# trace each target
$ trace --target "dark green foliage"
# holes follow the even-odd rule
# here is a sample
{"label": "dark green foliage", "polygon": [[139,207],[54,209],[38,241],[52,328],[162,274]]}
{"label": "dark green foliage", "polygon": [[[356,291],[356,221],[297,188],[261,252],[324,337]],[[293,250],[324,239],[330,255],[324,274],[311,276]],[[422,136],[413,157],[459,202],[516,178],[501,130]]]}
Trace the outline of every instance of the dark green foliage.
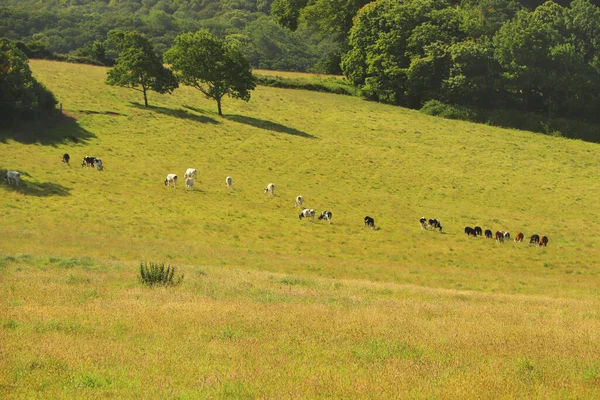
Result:
{"label": "dark green foliage", "polygon": [[223,96],[227,95],[233,98],[249,101],[250,97],[250,91],[254,89],[256,85],[251,66],[240,50],[238,41],[226,40],[219,39],[206,30],[201,30],[195,33],[182,34],[175,39],[175,45],[164,54],[165,62],[171,64],[178,80],[182,83],[193,87],[199,90],[208,98],[212,98],[217,102],[218,114],[222,116],[221,101]]}
{"label": "dark green foliage", "polygon": [[445,118],[483,123],[495,126],[525,130],[542,133],[554,136],[560,136],[593,142],[600,143],[600,125],[571,119],[559,118],[548,118],[539,114],[522,112],[518,110],[498,109],[493,110],[471,106],[452,105],[444,104],[436,100],[431,100],[424,104],[420,111],[426,114]]}
{"label": "dark green foliage", "polygon": [[56,114],[56,106],[57,102],[53,94],[34,78],[29,67],[27,56],[13,44],[4,39],[0,39],[0,122],[0,126],[19,121],[30,120],[50,115]]}
{"label": "dark green foliage", "polygon": [[145,263],[140,263],[140,282],[151,287],[156,286],[173,286],[178,285],[183,281],[184,275],[177,277],[175,276],[176,270],[175,266],[170,266],[165,267],[164,263],[160,264],[151,262],[149,266]]}

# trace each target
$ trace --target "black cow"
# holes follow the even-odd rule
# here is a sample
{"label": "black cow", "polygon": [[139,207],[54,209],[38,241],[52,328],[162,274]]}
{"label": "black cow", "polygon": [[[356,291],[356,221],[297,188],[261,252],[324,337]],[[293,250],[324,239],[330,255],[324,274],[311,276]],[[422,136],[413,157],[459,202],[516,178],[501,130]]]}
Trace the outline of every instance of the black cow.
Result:
{"label": "black cow", "polygon": [[485,229],[485,237],[489,239],[493,238],[493,234],[491,230],[487,229],[486,231]]}
{"label": "black cow", "polygon": [[468,235],[477,236],[475,229],[472,228],[468,226],[464,228],[464,233]]}
{"label": "black cow", "polygon": [[474,229],[476,233],[476,236],[482,236],[482,228],[478,226],[477,225]]}
{"label": "black cow", "polygon": [[374,221],[374,219],[372,217],[368,216],[367,215],[364,219],[365,226],[367,226],[371,228],[375,228]]}
{"label": "black cow", "polygon": [[532,235],[530,239],[529,244],[535,244],[537,245],[539,243],[540,239],[539,235],[535,234],[533,235]]}
{"label": "black cow", "polygon": [[65,153],[62,158],[62,163],[65,163],[69,165],[70,158],[69,154]]}
{"label": "black cow", "polygon": [[497,242],[503,243],[504,241],[504,233],[500,231],[497,231],[495,235],[495,238]]}

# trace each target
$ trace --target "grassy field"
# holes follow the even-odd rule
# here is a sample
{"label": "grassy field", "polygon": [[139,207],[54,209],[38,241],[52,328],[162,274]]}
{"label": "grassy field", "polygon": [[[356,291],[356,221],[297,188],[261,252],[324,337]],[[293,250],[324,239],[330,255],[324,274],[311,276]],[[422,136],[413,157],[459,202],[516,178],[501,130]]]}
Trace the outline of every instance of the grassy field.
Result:
{"label": "grassy field", "polygon": [[[0,396],[5,397],[313,398],[386,397],[446,398],[551,397],[597,398],[600,394],[600,201],[600,145],[431,117],[417,112],[326,93],[258,87],[249,103],[225,100],[223,119],[216,114],[216,105],[191,88],[179,88],[172,96],[150,93],[150,109],[145,109],[139,92],[104,85],[105,68],[32,60],[33,74],[56,94],[66,113],[61,124],[0,133],[0,170],[20,170],[24,183],[16,189],[0,184],[0,311]],[[140,261],[167,262],[186,274],[181,287],[147,290],[136,281]],[[464,236],[465,225],[549,236],[547,249]],[[333,224],[298,220],[295,196],[304,196],[306,207],[333,212]],[[445,233],[422,231],[417,222],[420,216],[440,219]],[[181,177],[189,166],[201,172],[194,189],[186,193]],[[78,166],[85,154],[103,159],[104,172]],[[164,187],[166,173],[177,173],[181,179],[176,189]],[[363,216],[374,216],[378,230],[364,229]],[[269,181],[277,185],[274,198],[262,193]],[[71,154],[72,167],[60,164],[64,152]],[[228,191],[223,180],[231,174],[235,189]]]}

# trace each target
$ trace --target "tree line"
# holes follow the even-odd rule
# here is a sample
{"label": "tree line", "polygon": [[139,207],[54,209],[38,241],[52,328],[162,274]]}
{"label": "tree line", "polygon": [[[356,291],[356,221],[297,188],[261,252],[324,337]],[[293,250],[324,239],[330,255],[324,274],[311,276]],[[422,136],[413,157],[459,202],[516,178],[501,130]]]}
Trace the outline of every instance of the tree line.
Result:
{"label": "tree line", "polygon": [[292,29],[308,19],[322,31],[335,34],[344,49],[340,56],[341,70],[350,81],[361,88],[363,95],[372,100],[418,108],[430,101],[473,107],[516,110],[541,114],[549,118],[560,117],[599,122],[600,92],[600,8],[588,0],[563,1],[563,5],[550,1],[538,5],[531,1],[532,10],[513,0],[377,0],[275,0],[272,6],[273,13],[281,24]]}
{"label": "tree line", "polygon": [[157,53],[161,55],[172,46],[176,37],[180,34],[204,29],[219,37],[234,36],[244,44],[241,50],[254,68],[297,71],[313,71],[322,72],[329,56],[338,45],[335,41],[307,27],[293,31],[283,28],[269,14],[272,0],[122,0],[116,1],[94,0],[3,0],[0,4],[0,37],[23,43],[22,50],[30,49],[30,57],[53,58],[57,54],[69,54],[69,61],[88,60],[111,64],[117,54],[108,50],[103,60],[98,60],[98,48],[93,45],[105,41],[110,31],[115,29],[140,32],[150,39]]}

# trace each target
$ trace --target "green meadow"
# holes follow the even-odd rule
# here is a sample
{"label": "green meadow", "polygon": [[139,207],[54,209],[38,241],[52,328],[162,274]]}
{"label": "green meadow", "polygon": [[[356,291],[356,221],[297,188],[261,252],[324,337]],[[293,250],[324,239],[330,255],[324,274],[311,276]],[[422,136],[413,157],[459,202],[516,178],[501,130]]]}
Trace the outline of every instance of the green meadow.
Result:
{"label": "green meadow", "polygon": [[[2,398],[600,398],[600,144],[432,117],[413,111],[334,94],[258,86],[248,103],[225,98],[222,117],[218,117],[215,104],[193,88],[182,87],[170,95],[149,94],[150,107],[145,109],[140,92],[105,85],[106,68],[46,61],[30,61],[34,75],[56,95],[64,110],[62,121],[0,132],[0,171],[18,170],[23,180],[17,189],[0,181],[0,392]],[[138,282],[140,261],[175,265],[185,278],[180,286],[147,289]],[[525,233],[525,243],[466,237],[463,227],[477,225],[486,229]],[[303,195],[306,207],[333,212],[332,222],[299,220],[295,196]],[[420,216],[441,220],[443,233],[420,230]],[[193,190],[185,191],[183,175],[188,167],[200,171]],[[102,158],[104,171],[80,166],[85,155]],[[528,246],[531,234],[548,235],[548,247]],[[163,185],[167,173],[179,174],[177,189]],[[364,228],[365,215],[375,218],[376,230]],[[275,197],[262,193],[269,182],[276,184]],[[71,155],[71,166],[60,163],[63,152]],[[225,188],[225,176],[233,177],[233,190]]]}

